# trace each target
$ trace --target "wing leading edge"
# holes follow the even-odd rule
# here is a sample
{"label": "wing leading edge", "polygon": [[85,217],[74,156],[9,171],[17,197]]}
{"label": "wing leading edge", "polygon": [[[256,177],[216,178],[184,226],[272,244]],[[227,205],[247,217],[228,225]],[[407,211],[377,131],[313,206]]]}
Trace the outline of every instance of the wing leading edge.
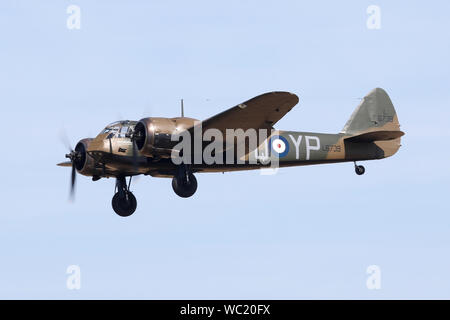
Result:
{"label": "wing leading edge", "polygon": [[[276,91],[278,92],[271,92],[260,95],[253,98],[205,120],[201,123],[203,131],[212,128],[218,129],[224,133],[226,129],[241,129],[246,130],[250,128],[259,129],[269,129],[285,115],[298,103],[299,99],[296,95],[288,92]],[[189,130],[193,130],[192,126]]]}

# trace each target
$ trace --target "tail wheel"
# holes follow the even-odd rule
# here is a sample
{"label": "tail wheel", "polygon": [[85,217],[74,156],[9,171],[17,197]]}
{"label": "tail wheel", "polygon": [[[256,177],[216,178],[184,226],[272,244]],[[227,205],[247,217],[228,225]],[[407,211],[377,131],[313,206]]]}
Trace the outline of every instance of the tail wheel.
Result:
{"label": "tail wheel", "polygon": [[172,180],[172,187],[175,193],[179,196],[185,198],[191,197],[196,191],[198,186],[197,181],[195,177],[192,173],[190,173],[187,179],[183,179],[175,177]]}
{"label": "tail wheel", "polygon": [[363,175],[365,173],[365,169],[364,166],[360,165],[356,165],[355,167],[355,171],[357,175]]}
{"label": "tail wheel", "polygon": [[125,217],[129,216],[135,212],[137,205],[137,201],[135,197],[130,191],[127,191],[122,194],[118,192],[113,196],[112,202],[112,206],[115,212],[120,216]]}

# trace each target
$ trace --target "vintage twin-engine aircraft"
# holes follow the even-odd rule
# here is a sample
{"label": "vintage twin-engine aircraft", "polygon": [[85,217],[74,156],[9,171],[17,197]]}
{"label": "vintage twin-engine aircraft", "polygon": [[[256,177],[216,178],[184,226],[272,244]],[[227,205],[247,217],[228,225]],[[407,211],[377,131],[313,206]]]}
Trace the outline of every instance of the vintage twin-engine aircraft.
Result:
{"label": "vintage twin-engine aircraft", "polygon": [[[191,197],[197,189],[197,181],[193,173],[202,172],[220,172],[255,169],[271,167],[275,163],[279,167],[345,162],[354,162],[356,174],[361,175],[365,172],[364,166],[356,165],[356,161],[386,158],[396,153],[400,146],[400,137],[403,136],[394,107],[387,93],[383,89],[377,88],[364,97],[340,133],[331,134],[274,130],[273,126],[300,101],[296,95],[288,92],[271,92],[260,95],[201,122],[195,119],[182,116],[173,118],[145,118],[138,121],[118,121],[107,126],[97,137],[82,139],[70,153],[65,156],[71,160],[57,165],[72,167],[71,190],[73,194],[76,172],[86,176],[91,176],[93,181],[106,177],[116,177],[115,193],[112,202],[113,209],[119,216],[129,216],[135,211],[137,204],[136,199],[130,190],[131,178],[139,174],[172,178],[172,188],[179,197]],[[234,154],[239,143],[234,137],[229,141],[230,129],[239,129],[246,132],[253,130],[266,133],[264,137],[258,136],[256,145],[245,144],[252,135],[245,136],[243,154]],[[183,156],[194,150],[187,158],[192,160],[195,154],[202,154],[209,148],[206,141],[217,141],[221,147],[225,141],[232,142],[221,149],[214,150],[209,154],[218,161],[211,162],[201,157],[196,161],[174,162],[174,155]],[[222,134],[227,138],[220,141],[217,136],[201,139],[199,152],[196,146],[195,135],[196,130],[205,135],[210,128],[216,134]],[[176,146],[179,142],[174,136],[183,136],[183,133],[195,133],[187,135],[188,148],[180,148]],[[125,177],[129,177],[128,184]]]}

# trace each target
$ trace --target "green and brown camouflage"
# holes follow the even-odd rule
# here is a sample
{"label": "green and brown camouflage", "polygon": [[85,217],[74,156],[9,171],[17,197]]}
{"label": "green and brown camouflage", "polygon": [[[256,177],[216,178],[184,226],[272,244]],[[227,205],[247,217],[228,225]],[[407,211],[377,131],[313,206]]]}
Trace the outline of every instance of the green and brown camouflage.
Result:
{"label": "green and brown camouflage", "polygon": [[[273,131],[267,143],[260,144],[256,154],[270,154],[272,162],[276,156],[280,167],[297,166],[318,164],[381,159],[391,156],[397,152],[400,147],[400,137],[405,134],[400,130],[397,114],[389,97],[383,89],[376,88],[363,98],[360,104],[355,110],[341,132],[336,134],[288,131]],[[201,171],[217,171],[256,169],[264,165],[253,165],[247,164],[201,167]],[[276,154],[272,145],[274,138],[279,139],[284,151],[280,154]],[[248,162],[252,155],[247,154],[245,158]]]}
{"label": "green and brown camouflage", "polygon": [[[364,174],[364,168],[356,165],[356,161],[383,159],[391,156],[399,150],[402,135],[396,112],[390,98],[382,88],[376,88],[364,97],[347,122],[341,132],[335,134],[276,130],[272,127],[300,101],[296,95],[288,92],[271,92],[260,95],[203,121],[185,117],[165,118],[145,118],[138,121],[118,121],[106,127],[97,137],[80,140],[75,149],[65,156],[71,160],[58,165],[72,167],[72,189],[75,181],[75,172],[88,176],[92,176],[94,181],[104,177],[116,177],[119,196],[113,199],[114,210],[120,215],[134,212],[136,201],[127,200],[128,209],[120,209],[120,204],[131,196],[124,178],[142,174],[157,177],[166,177],[173,178],[172,183],[175,193],[183,197],[191,196],[198,187],[193,172],[220,172],[311,165],[344,162],[355,162],[356,174]],[[190,147],[179,148],[178,137]],[[210,147],[218,138],[220,148],[216,150]],[[181,157],[189,161],[178,163],[174,160]],[[206,161],[205,154],[208,149],[211,157]],[[215,161],[209,161],[212,156]]]}
{"label": "green and brown camouflage", "polygon": [[[289,142],[289,153],[280,159],[280,166],[299,165],[348,161],[356,161],[382,159],[391,156],[397,152],[400,147],[400,137],[404,134],[400,129],[397,114],[389,97],[383,89],[377,88],[364,97],[340,133],[336,134],[331,134],[304,132],[281,131],[277,133]],[[316,143],[312,148],[308,140]],[[299,142],[298,147],[294,143]]]}
{"label": "green and brown camouflage", "polygon": [[[276,158],[280,167],[297,166],[352,161],[356,161],[380,159],[391,156],[397,152],[400,146],[400,138],[403,134],[400,128],[396,112],[388,95],[383,89],[377,88],[364,97],[340,133],[335,134],[273,130],[268,130],[268,139],[260,144],[258,149],[250,152],[259,155],[269,155],[272,162]],[[119,127],[116,136],[108,137],[110,133],[103,132],[93,139],[83,139],[80,143],[84,144],[88,153],[92,158],[78,171],[82,174],[87,175],[113,176],[118,175],[150,174],[156,176],[172,176],[176,166],[170,161],[170,149],[157,148],[146,141],[170,133],[190,129],[198,119],[178,117],[176,118],[148,118],[141,120],[147,125],[153,125],[160,128],[160,132],[155,132],[151,138],[147,136],[137,154],[138,169],[136,173],[133,161],[133,143],[126,134],[119,131],[126,126],[131,131],[136,125],[137,121],[121,121],[116,123]],[[203,163],[193,164],[194,170],[200,172],[219,172],[254,169],[268,166],[259,161],[255,164],[248,163],[251,156],[248,152],[244,158],[246,163],[228,163],[207,165]],[[277,139],[284,144],[285,152],[278,154],[274,151],[273,140]],[[154,154],[149,157],[143,154]]]}

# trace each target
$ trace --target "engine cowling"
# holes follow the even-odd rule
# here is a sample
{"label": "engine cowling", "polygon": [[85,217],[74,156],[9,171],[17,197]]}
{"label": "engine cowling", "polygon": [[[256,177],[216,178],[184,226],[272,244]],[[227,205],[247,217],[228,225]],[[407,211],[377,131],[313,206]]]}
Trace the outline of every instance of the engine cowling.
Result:
{"label": "engine cowling", "polygon": [[75,149],[78,155],[74,162],[77,172],[83,175],[88,176],[92,176],[96,175],[101,176],[102,170],[95,167],[95,161],[87,152],[90,143],[93,139],[91,138],[86,138],[79,141],[76,146]]}
{"label": "engine cowling", "polygon": [[198,120],[184,117],[176,118],[164,118],[148,117],[140,120],[135,126],[136,144],[140,153],[148,157],[170,158],[173,147],[177,145],[179,141],[172,141],[172,135],[183,131],[191,127]]}

